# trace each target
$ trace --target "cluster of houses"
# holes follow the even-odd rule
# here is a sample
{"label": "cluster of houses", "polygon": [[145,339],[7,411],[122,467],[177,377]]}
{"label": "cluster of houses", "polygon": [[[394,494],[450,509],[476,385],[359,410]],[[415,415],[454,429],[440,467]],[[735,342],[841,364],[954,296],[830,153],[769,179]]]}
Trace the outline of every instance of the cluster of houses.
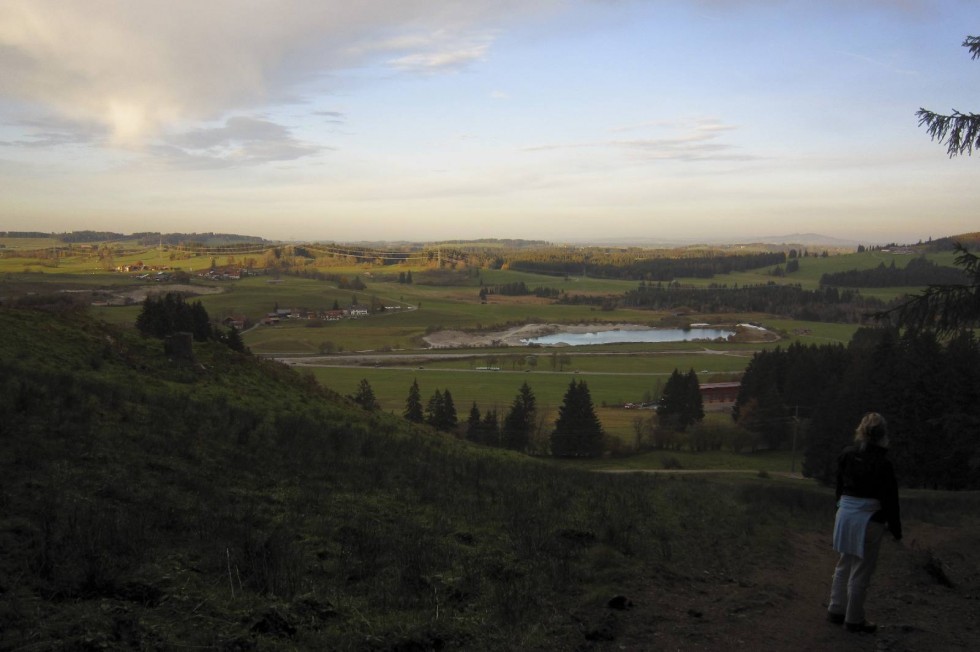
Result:
{"label": "cluster of houses", "polygon": [[327,310],[289,309],[278,309],[267,314],[260,322],[264,325],[274,325],[286,320],[306,320],[337,321],[345,319],[353,319],[367,316],[370,312],[366,306],[353,305],[345,309]]}

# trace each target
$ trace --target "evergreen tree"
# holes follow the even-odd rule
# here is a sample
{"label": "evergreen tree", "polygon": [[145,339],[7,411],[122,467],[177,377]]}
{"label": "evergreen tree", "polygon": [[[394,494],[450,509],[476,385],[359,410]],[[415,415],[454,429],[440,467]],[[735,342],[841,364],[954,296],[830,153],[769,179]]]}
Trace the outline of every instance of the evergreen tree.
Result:
{"label": "evergreen tree", "polygon": [[189,322],[190,320],[190,329],[195,340],[201,342],[214,338],[208,314],[200,301],[195,301],[190,307]]}
{"label": "evergreen tree", "polygon": [[473,401],[467,421],[466,438],[469,441],[477,443],[481,443],[481,415],[478,407],[475,401]]}
{"label": "evergreen tree", "polygon": [[687,393],[687,401],[685,407],[685,418],[689,425],[700,423],[704,418],[703,398],[700,391],[700,384],[696,373],[693,368],[689,370],[686,379]]}
{"label": "evergreen tree", "polygon": [[475,401],[474,401],[470,411],[467,423],[466,439],[472,442],[491,446],[495,446],[499,445],[499,432],[498,419],[496,410],[491,409],[482,414],[482,418]]}
{"label": "evergreen tree", "polygon": [[[972,155],[974,147],[980,149],[980,114],[968,113],[962,113],[954,109],[952,113],[947,115],[939,114],[921,107],[916,113],[919,119],[919,126],[925,126],[932,139],[947,144],[947,153],[951,158],[959,154]],[[973,59],[980,58],[980,37],[968,36],[961,45],[970,50]]]}
{"label": "evergreen tree", "polygon": [[958,284],[943,284],[933,285],[909,300],[890,310],[877,313],[875,318],[888,322],[893,316],[899,326],[914,330],[934,329],[941,334],[948,335],[967,328],[975,328],[980,322],[980,257],[971,253],[960,243],[955,243],[956,256],[954,262],[966,272],[967,282]]}
{"label": "evergreen tree", "polygon": [[442,392],[436,389],[426,404],[425,413],[425,422],[429,425],[435,428],[440,429],[441,418],[444,413],[444,401]]}
{"label": "evergreen tree", "polygon": [[425,420],[421,398],[420,390],[416,379],[413,379],[406,401],[406,406],[402,416],[408,420],[415,423],[421,423]]}
{"label": "evergreen tree", "polygon": [[447,388],[443,393],[437,389],[432,396],[427,404],[425,417],[426,423],[439,430],[450,432],[454,431],[458,423],[458,418],[451,393]]}
{"label": "evergreen tree", "polygon": [[691,369],[688,374],[684,375],[675,368],[665,385],[656,409],[661,426],[677,431],[683,432],[690,426],[704,419],[703,401],[696,373]]}
{"label": "evergreen tree", "polygon": [[597,457],[602,453],[603,429],[595,412],[588,386],[583,380],[577,383],[573,380],[565,394],[551,437],[552,454],[557,457]]}
{"label": "evergreen tree", "polygon": [[532,390],[525,381],[518,392],[508,413],[505,418],[501,432],[502,445],[506,448],[518,451],[526,451],[530,442],[530,436],[534,425],[536,413],[536,400]]}
{"label": "evergreen tree", "polygon": [[454,432],[458,424],[458,416],[450,390],[447,388],[443,394],[442,412],[440,417],[441,429],[450,432]]}
{"label": "evergreen tree", "polygon": [[229,327],[225,335],[224,340],[225,344],[232,350],[242,353],[249,353],[248,349],[245,345],[237,329],[233,327]]}
{"label": "evergreen tree", "polygon": [[146,336],[150,336],[158,338],[162,338],[171,332],[171,326],[167,323],[166,316],[162,303],[157,297],[147,296],[143,303],[141,311],[137,317],[136,326],[140,333]]}
{"label": "evergreen tree", "polygon": [[370,385],[366,379],[362,379],[359,384],[358,389],[352,400],[366,410],[373,411],[380,409],[380,406]]}
{"label": "evergreen tree", "polygon": [[500,442],[500,428],[499,428],[497,411],[495,409],[484,412],[480,430],[482,443],[491,446],[498,446]]}
{"label": "evergreen tree", "polygon": [[196,341],[206,341],[215,338],[208,314],[200,301],[188,305],[179,293],[170,292],[161,297],[148,296],[144,301],[142,309],[136,320],[136,327],[143,334],[161,339],[178,332],[190,332]]}

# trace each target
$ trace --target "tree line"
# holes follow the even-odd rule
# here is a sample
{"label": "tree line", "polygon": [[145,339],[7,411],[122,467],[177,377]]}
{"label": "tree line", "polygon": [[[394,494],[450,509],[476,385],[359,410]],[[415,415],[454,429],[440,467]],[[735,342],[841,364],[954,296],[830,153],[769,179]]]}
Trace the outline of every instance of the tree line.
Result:
{"label": "tree line", "polygon": [[[626,292],[618,301],[622,306],[655,310],[667,310],[683,306],[702,313],[746,312],[760,312],[781,315],[800,320],[848,323],[862,323],[870,313],[887,308],[880,299],[862,296],[858,291],[831,287],[807,290],[798,285],[769,283],[764,285],[749,285],[732,288],[717,286],[702,289],[673,287],[660,284],[641,284],[638,288]],[[562,302],[575,303],[580,297],[572,295],[561,298]],[[595,301],[602,299],[582,297],[581,299]]]}
{"label": "tree line", "polygon": [[214,340],[224,343],[234,350],[240,352],[248,352],[236,328],[224,330],[217,328],[211,323],[208,313],[199,300],[188,304],[180,293],[169,292],[161,296],[148,295],[145,299],[135,324],[138,331],[145,336],[163,339],[181,332],[190,333],[195,341],[202,342]]}
{"label": "tree line", "polygon": [[787,258],[784,252],[771,252],[752,254],[665,258],[641,257],[640,252],[610,252],[550,250],[536,253],[516,253],[507,263],[508,269],[538,273],[560,275],[580,275],[612,279],[659,281],[669,281],[681,277],[710,278],[716,275],[784,264]]}
{"label": "tree line", "polygon": [[831,483],[840,450],[853,439],[855,427],[863,414],[872,409],[888,418],[893,461],[900,481],[904,486],[946,489],[980,489],[980,366],[980,347],[972,331],[965,330],[943,341],[932,331],[900,331],[893,327],[868,327],[859,329],[848,345],[797,345],[756,353],[745,372],[733,416],[739,424],[764,436],[770,448],[786,448],[793,433],[799,435],[804,449],[803,474]]}
{"label": "tree line", "polygon": [[504,296],[525,296],[532,295],[543,298],[558,298],[561,293],[560,289],[547,287],[538,286],[530,289],[524,281],[517,281],[515,282],[481,287],[479,294],[481,299],[485,299],[489,295],[498,294]]}
{"label": "tree line", "polygon": [[874,268],[861,270],[856,269],[822,274],[820,281],[820,286],[851,287],[901,287],[935,285],[964,283],[967,279],[963,271],[952,267],[939,265],[920,256],[909,261],[906,267],[898,268],[893,260],[887,267],[883,262]]}
{"label": "tree line", "polygon": [[[437,430],[460,436],[474,443],[526,453],[535,453],[533,437],[541,428],[535,394],[526,381],[521,385],[507,413],[501,418],[495,409],[487,409],[482,412],[474,401],[469,411],[465,426],[461,425],[450,389],[436,389],[424,405],[420,388],[416,378],[409,389],[402,416],[410,422],[428,425]],[[605,434],[596,413],[587,384],[583,381],[572,380],[565,394],[549,438],[550,453],[557,457],[598,457],[605,449]],[[380,406],[368,381],[362,378],[355,394],[349,397],[364,409],[379,410]]]}

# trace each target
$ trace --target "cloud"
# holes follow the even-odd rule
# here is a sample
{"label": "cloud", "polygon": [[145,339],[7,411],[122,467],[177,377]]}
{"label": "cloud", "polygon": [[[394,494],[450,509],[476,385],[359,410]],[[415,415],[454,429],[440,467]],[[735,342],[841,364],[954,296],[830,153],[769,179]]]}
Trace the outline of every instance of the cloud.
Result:
{"label": "cloud", "polygon": [[155,152],[180,167],[196,169],[252,165],[280,161],[289,161],[318,153],[325,148],[298,140],[287,127],[264,119],[242,116],[229,117],[221,126],[198,128],[164,137],[163,144],[155,147]]}
{"label": "cloud", "polygon": [[485,33],[462,37],[445,32],[438,32],[425,39],[418,39],[406,44],[413,52],[388,60],[388,65],[401,71],[429,74],[461,69],[484,58],[493,42],[493,35]]}
{"label": "cloud", "polygon": [[48,116],[43,117],[19,118],[15,120],[24,133],[25,137],[19,140],[11,141],[0,141],[0,146],[11,147],[21,147],[31,149],[37,149],[75,145],[86,145],[104,143],[108,135],[106,128],[96,123],[80,124]]}
{"label": "cloud", "polygon": [[653,121],[622,127],[615,127],[610,131],[619,132],[639,130],[651,127],[672,129],[675,133],[667,137],[651,138],[616,139],[566,144],[549,144],[534,146],[524,149],[531,152],[581,148],[606,148],[628,150],[637,153],[643,158],[651,160],[715,161],[720,160],[753,160],[754,156],[738,153],[736,147],[718,140],[725,133],[737,128],[710,118],[689,123],[677,124],[660,121]]}
{"label": "cloud", "polygon": [[51,113],[79,125],[97,123],[105,128],[113,145],[140,147],[175,125],[214,120],[236,112],[248,112],[295,101],[330,86],[337,76],[357,67],[386,64],[399,72],[444,71],[467,65],[484,57],[494,41],[494,26],[559,5],[558,0],[523,3],[516,0],[469,0],[464,3],[447,3],[442,0],[360,0],[354,3],[323,0],[209,0],[205,2],[162,0],[104,0],[6,0],[0,4],[0,107],[13,106],[22,111]]}
{"label": "cloud", "polygon": [[322,111],[314,111],[313,115],[325,118],[324,122],[328,124],[341,125],[346,123],[346,114],[342,112],[321,110]]}

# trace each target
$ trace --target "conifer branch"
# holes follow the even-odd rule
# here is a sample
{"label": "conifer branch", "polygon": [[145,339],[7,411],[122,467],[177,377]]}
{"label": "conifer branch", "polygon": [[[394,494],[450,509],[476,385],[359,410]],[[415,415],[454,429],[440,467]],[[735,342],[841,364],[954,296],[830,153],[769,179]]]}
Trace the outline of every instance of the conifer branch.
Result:
{"label": "conifer branch", "polygon": [[[915,114],[919,119],[918,125],[926,127],[931,139],[947,145],[947,152],[950,158],[961,154],[972,155],[974,149],[980,150],[980,114],[964,113],[954,109],[950,115],[939,114],[921,107]],[[973,60],[980,58],[980,37],[974,36],[967,36],[961,45],[969,49]]]}

